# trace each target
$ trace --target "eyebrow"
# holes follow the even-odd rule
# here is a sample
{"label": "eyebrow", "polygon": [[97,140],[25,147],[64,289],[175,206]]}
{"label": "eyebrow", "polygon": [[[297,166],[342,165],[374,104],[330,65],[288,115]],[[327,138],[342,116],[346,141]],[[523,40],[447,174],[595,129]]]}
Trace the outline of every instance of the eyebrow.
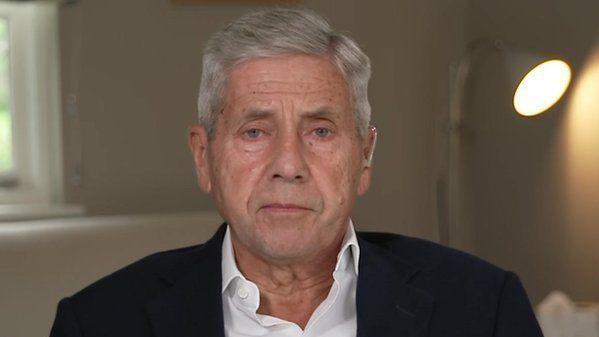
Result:
{"label": "eyebrow", "polygon": [[334,113],[331,108],[327,107],[321,107],[315,110],[303,113],[301,115],[302,118],[315,119],[337,119],[338,115],[338,114]]}
{"label": "eyebrow", "polygon": [[[336,120],[338,116],[337,114],[333,112],[331,108],[324,106],[326,107],[321,107],[314,110],[301,113],[300,116],[303,119],[323,119]],[[272,118],[275,113],[273,110],[256,108],[250,108],[248,112],[243,116],[240,122],[242,124],[255,120]]]}
{"label": "eyebrow", "polygon": [[274,115],[274,111],[266,109],[259,109],[251,108],[247,113],[243,115],[242,119],[242,123],[259,119],[262,119],[271,117]]}

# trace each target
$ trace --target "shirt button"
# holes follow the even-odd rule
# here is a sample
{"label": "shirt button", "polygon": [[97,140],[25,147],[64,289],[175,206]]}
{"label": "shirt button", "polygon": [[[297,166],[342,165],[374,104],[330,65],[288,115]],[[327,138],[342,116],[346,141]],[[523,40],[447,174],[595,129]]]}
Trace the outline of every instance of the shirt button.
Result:
{"label": "shirt button", "polygon": [[237,294],[241,299],[245,300],[249,295],[249,290],[245,287],[243,286],[238,289]]}

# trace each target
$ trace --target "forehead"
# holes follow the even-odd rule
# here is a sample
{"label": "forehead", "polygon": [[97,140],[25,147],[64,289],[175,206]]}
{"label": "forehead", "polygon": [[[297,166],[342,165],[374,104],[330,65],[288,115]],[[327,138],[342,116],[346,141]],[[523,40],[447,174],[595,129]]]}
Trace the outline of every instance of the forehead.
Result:
{"label": "forehead", "polygon": [[337,67],[328,57],[305,55],[286,55],[276,57],[251,59],[235,66],[231,71],[225,96],[226,104],[239,104],[260,97],[276,95],[300,95],[305,99],[318,101],[325,100],[331,104],[345,104],[349,98],[344,77]]}

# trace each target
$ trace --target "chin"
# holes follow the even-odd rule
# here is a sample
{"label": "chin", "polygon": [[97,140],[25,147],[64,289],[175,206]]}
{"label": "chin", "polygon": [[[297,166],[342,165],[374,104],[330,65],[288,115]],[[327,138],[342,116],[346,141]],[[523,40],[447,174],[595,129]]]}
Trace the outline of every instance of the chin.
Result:
{"label": "chin", "polygon": [[314,249],[305,249],[308,247],[288,247],[272,246],[267,247],[261,247],[263,251],[264,257],[269,260],[276,261],[291,261],[304,260],[313,253]]}
{"label": "chin", "polygon": [[262,236],[259,244],[259,248],[264,257],[268,259],[280,261],[289,260],[295,260],[305,258],[315,253],[318,249],[317,245],[315,245],[316,241],[308,236],[303,236],[299,237],[296,235],[292,237],[289,237],[285,235],[274,235],[269,235]]}

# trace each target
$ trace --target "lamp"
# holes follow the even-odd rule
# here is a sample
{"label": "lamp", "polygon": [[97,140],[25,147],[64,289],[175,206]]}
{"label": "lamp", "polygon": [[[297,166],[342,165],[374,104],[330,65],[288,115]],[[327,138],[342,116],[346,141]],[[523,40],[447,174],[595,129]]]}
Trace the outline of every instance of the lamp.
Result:
{"label": "lamp", "polygon": [[450,103],[449,124],[444,135],[444,157],[441,161],[441,172],[437,181],[437,212],[439,227],[439,241],[443,244],[461,248],[462,229],[457,221],[459,191],[458,172],[458,165],[459,137],[461,132],[465,110],[466,86],[471,70],[472,64],[482,51],[493,50],[501,52],[508,66],[507,73],[513,97],[513,110],[525,119],[547,111],[561,99],[567,90],[571,79],[571,70],[567,63],[562,60],[539,54],[535,54],[506,45],[502,40],[480,39],[474,41],[468,45],[466,52],[459,62],[457,68],[452,68],[453,72],[450,95]]}
{"label": "lamp", "polygon": [[566,91],[569,85],[571,77],[571,71],[569,65],[564,61],[557,59],[550,59],[540,63],[527,72],[519,83],[514,93],[513,104],[516,111],[523,116],[534,116],[546,111],[559,101]]}
{"label": "lamp", "polygon": [[[492,44],[494,48],[502,52],[508,66],[508,72],[511,81],[513,97],[513,105],[516,112],[523,116],[529,117],[537,115],[547,111],[560,100],[566,91],[569,85],[571,77],[571,70],[568,64],[561,59],[549,57],[548,55],[538,54],[508,46],[502,40],[494,40]],[[477,44],[484,47],[485,43]]]}

